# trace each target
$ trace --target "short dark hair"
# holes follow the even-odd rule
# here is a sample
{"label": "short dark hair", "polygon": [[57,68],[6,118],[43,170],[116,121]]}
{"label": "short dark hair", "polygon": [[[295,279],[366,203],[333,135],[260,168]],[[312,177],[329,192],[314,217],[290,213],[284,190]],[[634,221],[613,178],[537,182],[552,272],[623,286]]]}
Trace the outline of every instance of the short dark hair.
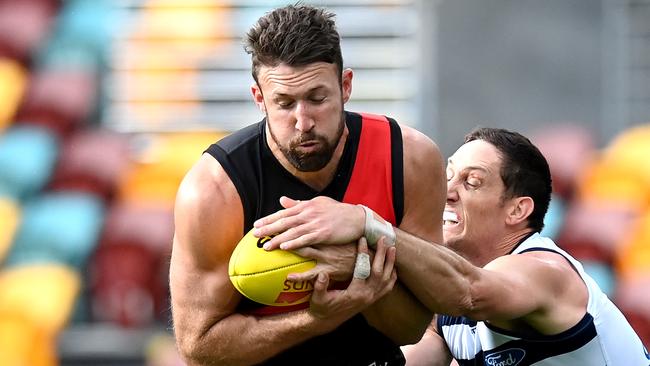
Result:
{"label": "short dark hair", "polygon": [[528,219],[528,226],[539,232],[543,229],[544,224],[543,220],[550,202],[552,189],[552,180],[548,162],[538,148],[527,138],[519,133],[503,129],[479,127],[465,136],[465,143],[476,140],[483,140],[495,146],[501,155],[502,163],[500,174],[505,187],[504,199],[525,196],[531,197],[534,202],[534,209]]}
{"label": "short dark hair", "polygon": [[252,55],[252,74],[256,83],[259,68],[263,65],[274,67],[282,63],[292,66],[302,66],[316,62],[325,62],[337,65],[339,80],[342,76],[343,63],[340,45],[340,38],[333,19],[336,15],[323,9],[302,4],[295,4],[276,9],[262,16],[251,28],[246,35],[245,44],[245,51]]}

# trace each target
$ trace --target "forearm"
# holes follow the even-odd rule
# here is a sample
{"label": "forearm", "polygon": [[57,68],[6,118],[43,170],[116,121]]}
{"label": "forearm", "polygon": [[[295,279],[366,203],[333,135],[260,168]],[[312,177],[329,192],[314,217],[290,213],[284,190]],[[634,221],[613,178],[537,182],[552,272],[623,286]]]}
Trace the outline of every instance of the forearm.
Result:
{"label": "forearm", "polygon": [[399,345],[412,344],[420,340],[432,318],[432,313],[403,285],[397,282],[392,291],[369,307],[362,313],[369,323],[386,335]]}
{"label": "forearm", "polygon": [[189,365],[247,365],[256,364],[268,359],[308,339],[328,331],[326,324],[323,320],[319,320],[310,314],[308,310],[302,310],[289,313],[262,317],[234,314],[228,316],[211,325],[206,331],[200,334],[185,332],[176,332],[182,354]]}
{"label": "forearm", "polygon": [[396,228],[397,239],[396,244],[397,251],[396,260],[400,281],[411,290],[416,297],[432,312],[453,315],[460,315],[467,314],[472,308],[472,285],[477,278],[478,274],[477,268],[468,261],[451,250],[441,245],[427,242]]}

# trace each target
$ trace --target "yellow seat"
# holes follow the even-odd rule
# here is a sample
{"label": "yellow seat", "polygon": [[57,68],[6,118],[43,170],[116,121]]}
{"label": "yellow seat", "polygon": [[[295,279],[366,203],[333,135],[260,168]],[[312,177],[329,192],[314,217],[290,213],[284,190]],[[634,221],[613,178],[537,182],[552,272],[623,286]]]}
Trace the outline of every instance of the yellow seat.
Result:
{"label": "yellow seat", "polygon": [[0,263],[4,259],[11,246],[14,237],[20,221],[20,216],[21,212],[20,209],[16,203],[8,198],[0,197]]}
{"label": "yellow seat", "polygon": [[173,206],[177,189],[185,174],[198,159],[203,151],[211,144],[222,138],[226,134],[211,132],[203,133],[182,133],[162,134],[149,136],[146,142],[143,142],[143,148],[136,158],[132,168],[120,183],[118,198],[125,201],[135,202],[158,203],[165,207]]}
{"label": "yellow seat", "polygon": [[9,125],[12,120],[23,97],[25,91],[27,80],[27,72],[19,63],[13,60],[0,58],[0,131]]}
{"label": "yellow seat", "polygon": [[54,366],[58,364],[55,348],[55,339],[47,334],[43,330],[20,314],[2,314],[0,317],[0,364],[11,366]]}
{"label": "yellow seat", "polygon": [[638,219],[638,223],[634,225],[634,229],[631,235],[623,244],[618,254],[616,264],[618,273],[622,280],[631,279],[638,277],[650,277],[650,212],[647,212],[642,218]]}
{"label": "yellow seat", "polygon": [[39,265],[20,266],[7,268],[0,272],[0,317],[12,317],[18,315],[26,319],[41,329],[49,336],[54,336],[60,332],[70,318],[80,287],[81,282],[80,275],[68,267],[55,264],[43,264]]}

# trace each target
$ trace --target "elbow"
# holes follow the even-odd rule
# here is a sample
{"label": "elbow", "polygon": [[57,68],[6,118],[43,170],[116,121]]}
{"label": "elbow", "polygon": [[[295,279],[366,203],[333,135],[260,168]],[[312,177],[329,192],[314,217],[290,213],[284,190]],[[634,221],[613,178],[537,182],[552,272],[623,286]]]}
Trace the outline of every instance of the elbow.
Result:
{"label": "elbow", "polygon": [[179,354],[180,358],[189,366],[198,366],[206,364],[201,362],[200,349],[199,344],[197,340],[189,339],[185,337],[177,337],[177,347]]}
{"label": "elbow", "polygon": [[228,362],[223,358],[223,354],[220,350],[212,348],[207,353],[201,337],[190,337],[186,336],[182,337],[176,335],[177,343],[177,347],[180,358],[187,366],[205,366],[219,364],[233,364],[232,362]]}

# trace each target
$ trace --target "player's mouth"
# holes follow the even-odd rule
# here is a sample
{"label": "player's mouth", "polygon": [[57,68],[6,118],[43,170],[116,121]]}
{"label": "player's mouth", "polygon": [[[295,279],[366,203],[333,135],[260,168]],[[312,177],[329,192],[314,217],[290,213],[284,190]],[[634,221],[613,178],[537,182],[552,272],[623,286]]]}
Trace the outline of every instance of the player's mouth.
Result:
{"label": "player's mouth", "polygon": [[457,213],[450,211],[445,210],[443,213],[443,226],[448,227],[452,227],[458,225],[460,222]]}
{"label": "player's mouth", "polygon": [[310,152],[318,149],[319,147],[319,141],[315,140],[309,140],[311,141],[306,141],[299,144],[298,148],[304,151],[310,151]]}

